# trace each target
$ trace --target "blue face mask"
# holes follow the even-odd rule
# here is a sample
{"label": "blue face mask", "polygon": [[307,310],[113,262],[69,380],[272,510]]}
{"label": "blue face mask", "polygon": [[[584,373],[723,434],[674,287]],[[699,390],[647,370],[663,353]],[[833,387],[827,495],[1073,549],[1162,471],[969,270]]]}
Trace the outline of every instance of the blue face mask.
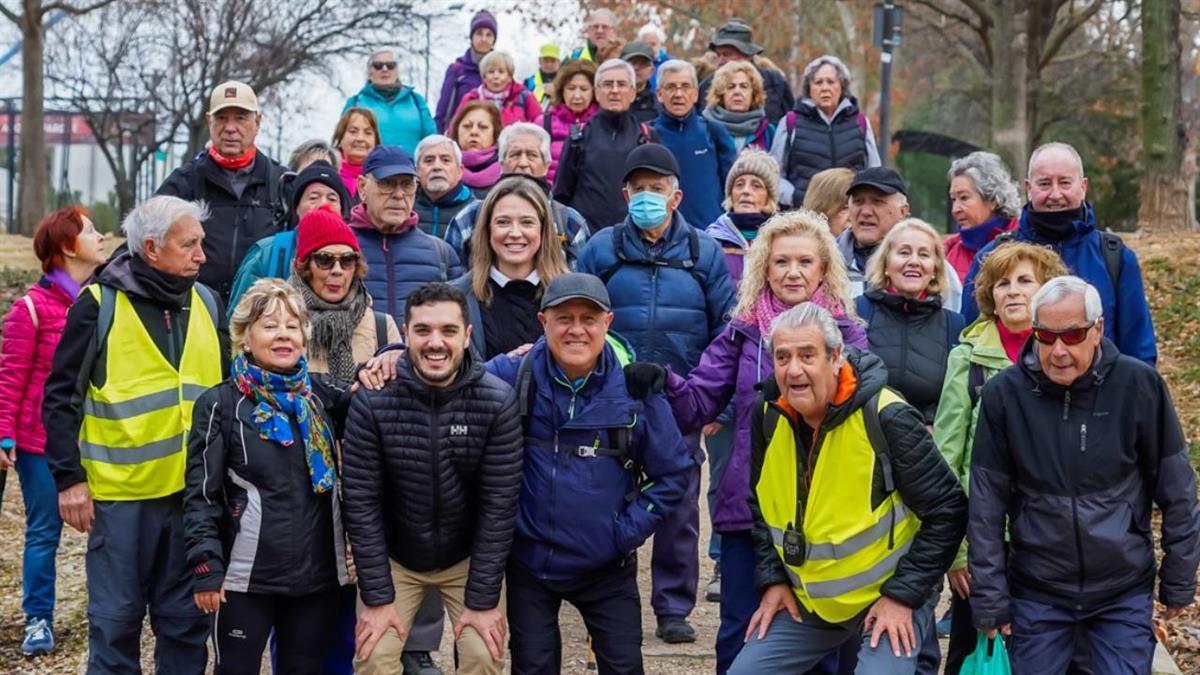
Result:
{"label": "blue face mask", "polygon": [[668,215],[667,205],[668,197],[649,191],[643,191],[633,196],[630,200],[628,206],[628,212],[632,220],[637,227],[648,230],[658,227]]}

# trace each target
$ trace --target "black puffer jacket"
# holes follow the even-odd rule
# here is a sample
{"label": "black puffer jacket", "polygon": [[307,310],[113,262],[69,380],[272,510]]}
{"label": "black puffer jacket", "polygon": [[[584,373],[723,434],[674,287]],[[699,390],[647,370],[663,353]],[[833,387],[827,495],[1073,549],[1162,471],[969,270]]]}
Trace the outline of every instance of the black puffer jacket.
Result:
{"label": "black puffer jacket", "polygon": [[950,350],[956,345],[964,324],[961,315],[943,308],[939,296],[916,300],[875,288],[856,300],[859,316],[867,320],[867,334],[870,350],[882,359],[888,371],[887,385],[901,394],[908,402],[919,410],[927,424],[932,424],[940,397]]}
{"label": "black puffer jacket", "polygon": [[465,606],[479,611],[496,607],[512,538],[522,475],[522,427],[515,398],[509,385],[484,371],[468,350],[456,382],[445,388],[431,388],[416,377],[407,354],[397,365],[398,377],[379,391],[360,389],[352,398],[343,451],[346,526],[351,540],[362,600],[368,607],[391,603],[395,597],[388,559],[420,573],[447,568],[470,556],[470,571],[465,592]]}
{"label": "black puffer jacket", "polygon": [[556,175],[552,198],[572,207],[582,215],[591,229],[592,234],[623,221],[627,214],[627,206],[620,196],[626,156],[639,145],[650,142],[660,142],[657,133],[648,123],[640,122],[636,113],[632,111],[616,113],[601,109],[574,135],[565,144]]}
{"label": "black puffer jacket", "polygon": [[[958,480],[938,451],[919,414],[909,405],[894,404],[883,409],[879,414],[880,425],[886,438],[895,486],[905,507],[917,515],[921,523],[909,550],[899,559],[894,574],[882,585],[881,593],[911,608],[919,607],[927,600],[954,559],[967,525],[967,502]],[[884,387],[887,374],[881,360],[873,354],[850,349],[847,358],[857,380],[855,391],[845,403],[831,406],[822,426],[827,429],[843,423],[866,404],[870,398]],[[757,554],[756,583],[760,589],[779,583],[788,583],[788,576],[763,519],[754,491],[751,489],[750,506],[754,523],[753,534]],[[763,383],[763,390],[751,419],[751,485],[758,484],[771,431],[764,428],[763,401],[776,401],[781,391],[772,377]],[[797,443],[805,453],[798,464],[815,466],[819,458],[807,459],[807,453],[822,451],[811,447],[814,432],[801,419],[795,422]],[[882,472],[877,459],[872,486],[872,508],[877,508],[887,496]],[[788,423],[786,415],[779,415],[781,425]]]}
{"label": "black puffer jacket", "polygon": [[[970,601],[977,626],[987,629],[1011,622],[1010,595],[1083,611],[1136,592],[1152,592],[1156,563],[1151,527],[1152,500],[1162,511],[1162,545],[1165,553],[1159,574],[1159,599],[1170,608],[1192,604],[1200,555],[1200,513],[1197,509],[1195,475],[1188,461],[1186,442],[1164,381],[1152,367],[1119,353],[1113,343],[1104,339],[1093,367],[1068,387],[1055,384],[1042,372],[1032,339],[1024,348],[1017,364],[998,373],[984,386],[973,448],[970,482],[969,568],[973,578]],[[1010,540],[1004,541],[1007,522]]]}
{"label": "black puffer jacket", "polygon": [[[334,589],[349,582],[340,512],[341,495],[335,489],[320,495],[314,493],[299,425],[292,419],[292,432],[297,441],[290,448],[259,436],[254,418],[255,402],[243,395],[229,379],[206,391],[196,402],[188,445],[184,508],[184,537],[196,591],[219,590],[297,596]],[[341,392],[313,381],[320,411],[332,432],[336,427],[326,406],[334,407]]]}

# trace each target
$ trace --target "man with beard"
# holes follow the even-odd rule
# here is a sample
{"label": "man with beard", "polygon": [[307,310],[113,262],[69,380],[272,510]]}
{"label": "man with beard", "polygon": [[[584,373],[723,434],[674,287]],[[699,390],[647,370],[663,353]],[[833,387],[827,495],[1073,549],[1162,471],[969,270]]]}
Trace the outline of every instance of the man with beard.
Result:
{"label": "man with beard", "polygon": [[345,432],[344,461],[345,522],[353,549],[363,608],[357,628],[357,673],[400,673],[403,644],[427,590],[438,591],[453,621],[461,673],[504,673],[507,628],[501,590],[521,485],[522,435],[518,410],[509,385],[484,370],[467,349],[471,336],[464,294],[441,282],[418,287],[408,298],[403,329],[407,350],[397,366],[397,377],[378,391],[363,387],[353,397]]}
{"label": "man with beard", "polygon": [[[549,134],[540,125],[521,122],[506,127],[499,136],[498,151],[503,169],[502,176],[519,175],[530,177],[549,195],[550,187],[546,181],[551,155],[551,140]],[[551,199],[551,218],[554,222],[568,265],[572,267],[589,236],[588,223],[578,211],[556,200]],[[458,254],[465,270],[471,267],[471,240],[481,202],[476,200],[461,210],[455,218],[446,234],[445,239]]]}
{"label": "man with beard", "polygon": [[446,238],[451,221],[466,207],[478,203],[470,188],[462,182],[463,171],[461,150],[455,141],[444,135],[436,134],[425,137],[418,143],[415,155],[419,185],[415,202],[413,207],[418,217],[418,227],[426,233],[442,239]]}

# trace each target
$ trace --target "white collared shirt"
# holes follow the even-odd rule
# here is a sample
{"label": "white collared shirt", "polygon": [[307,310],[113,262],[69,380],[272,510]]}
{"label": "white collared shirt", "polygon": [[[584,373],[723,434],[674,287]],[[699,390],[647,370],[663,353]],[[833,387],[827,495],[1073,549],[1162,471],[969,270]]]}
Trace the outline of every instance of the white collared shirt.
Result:
{"label": "white collared shirt", "polygon": [[[505,275],[494,266],[489,269],[489,278],[497,283],[503,289],[509,282],[514,280]],[[522,280],[516,279],[518,281],[525,281],[536,286],[540,284],[540,278],[536,270],[533,270],[528,277]]]}

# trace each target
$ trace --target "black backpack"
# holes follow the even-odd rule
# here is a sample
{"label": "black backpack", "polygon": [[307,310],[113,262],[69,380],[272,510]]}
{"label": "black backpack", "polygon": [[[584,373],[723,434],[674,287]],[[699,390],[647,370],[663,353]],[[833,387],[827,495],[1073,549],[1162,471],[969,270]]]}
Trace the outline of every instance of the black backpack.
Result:
{"label": "black backpack", "polygon": [[[1100,237],[1101,249],[1107,271],[1115,295],[1118,289],[1123,266],[1123,255],[1125,246],[1120,236],[1114,233],[1103,231],[1097,231]],[[1016,241],[1016,230],[1010,230],[997,235],[994,240],[996,248],[1005,243]]]}

